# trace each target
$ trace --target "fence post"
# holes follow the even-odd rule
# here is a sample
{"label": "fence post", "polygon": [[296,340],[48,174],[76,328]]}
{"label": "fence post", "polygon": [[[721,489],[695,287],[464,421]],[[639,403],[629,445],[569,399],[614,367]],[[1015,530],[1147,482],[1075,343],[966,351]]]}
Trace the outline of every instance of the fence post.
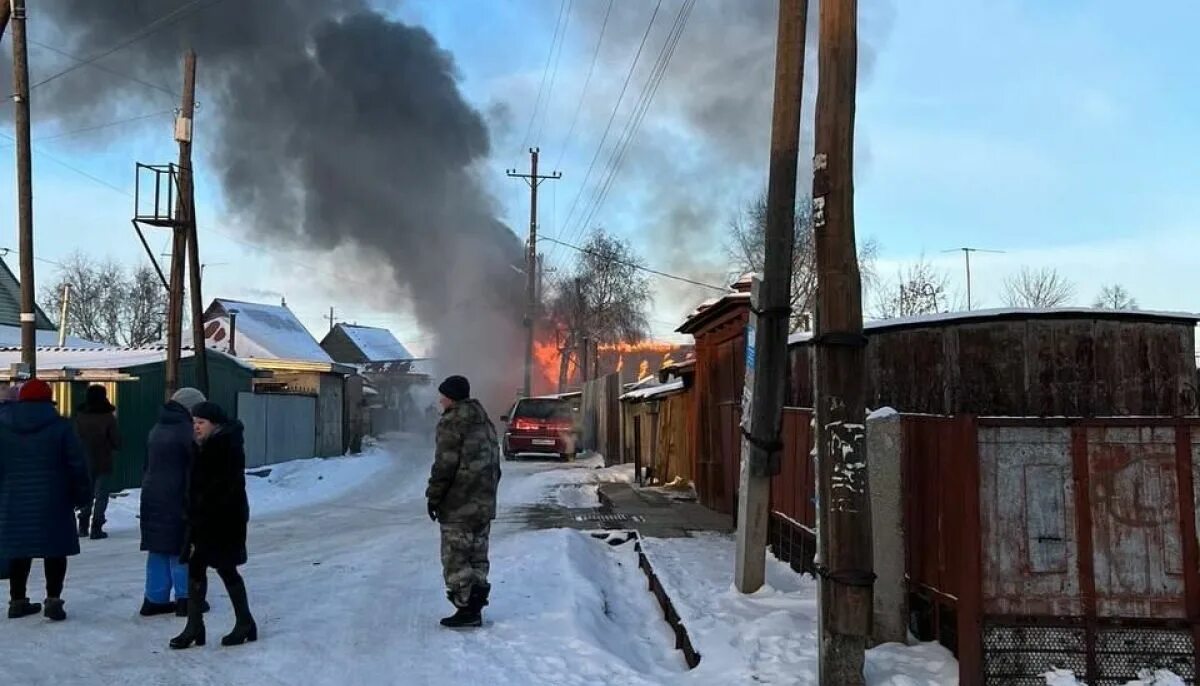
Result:
{"label": "fence post", "polygon": [[907,639],[908,621],[907,585],[905,580],[907,539],[904,514],[903,433],[901,416],[896,413],[878,413],[867,420],[866,443],[868,470],[868,481],[872,486],[870,495],[876,580],[873,605],[874,621],[873,639],[875,643],[905,643]]}

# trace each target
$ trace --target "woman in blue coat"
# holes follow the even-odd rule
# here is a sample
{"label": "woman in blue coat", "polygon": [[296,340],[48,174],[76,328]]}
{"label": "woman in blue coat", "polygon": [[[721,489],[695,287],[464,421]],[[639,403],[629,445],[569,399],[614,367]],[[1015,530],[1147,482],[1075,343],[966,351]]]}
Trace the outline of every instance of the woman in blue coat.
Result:
{"label": "woman in blue coat", "polygon": [[[159,419],[148,436],[146,462],[143,475],[140,510],[141,550],[147,552],[146,578],[144,600],[140,615],[148,616],[172,613],[186,618],[188,606],[188,569],[178,558],[184,549],[186,527],[185,514],[188,480],[196,450],[193,432],[191,409],[206,399],[198,389],[184,388],[176,392],[160,411]],[[173,589],[176,603],[170,602]]]}
{"label": "woman in blue coat", "polygon": [[0,415],[0,559],[9,560],[10,588],[9,619],[25,617],[42,611],[42,606],[28,601],[27,584],[33,558],[42,559],[45,567],[46,586],[45,617],[58,621],[66,619],[61,596],[67,568],[67,558],[80,553],[75,518],[75,509],[89,502],[92,496],[83,446],[70,422],[59,416],[54,406],[50,387],[43,381],[33,379],[23,384],[18,393],[18,402],[10,405]]}

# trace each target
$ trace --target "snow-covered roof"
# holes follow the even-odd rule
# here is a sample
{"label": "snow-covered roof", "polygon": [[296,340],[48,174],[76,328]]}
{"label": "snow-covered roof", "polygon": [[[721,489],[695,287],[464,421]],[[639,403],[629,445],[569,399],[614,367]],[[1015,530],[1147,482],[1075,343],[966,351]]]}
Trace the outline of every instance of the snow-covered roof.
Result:
{"label": "snow-covered roof", "polygon": [[[1102,319],[1175,321],[1195,324],[1200,322],[1200,314],[1184,312],[1136,310],[1118,310],[1077,307],[1058,308],[1001,308],[939,313],[892,319],[866,321],[863,326],[865,331],[881,331],[899,328],[909,328],[947,323],[966,323],[990,320],[1017,319]],[[789,337],[789,345],[804,343],[812,340],[813,334],[809,332],[799,332]]]}
{"label": "snow-covered roof", "polygon": [[337,328],[342,330],[369,361],[374,362],[412,360],[414,356],[405,347],[389,330],[381,328],[346,324],[338,324]]}
{"label": "snow-covered roof", "polygon": [[[39,348],[37,352],[37,366],[39,370],[63,369],[68,368],[82,370],[115,370],[162,362],[166,361],[166,348],[162,346],[133,348],[99,348],[47,347]],[[19,347],[0,347],[0,368],[6,368],[10,365],[21,361],[21,351]],[[183,348],[180,359],[187,359],[194,355],[192,348]],[[218,351],[210,351],[210,353],[223,354]]]}
{"label": "snow-covered roof", "polygon": [[630,401],[647,400],[671,394],[684,389],[684,381],[680,379],[669,383],[650,386],[631,391],[621,396],[619,400],[626,401]]}
{"label": "snow-covered roof", "polygon": [[[21,330],[19,326],[5,325],[0,325],[0,348],[7,347],[21,346]],[[57,332],[50,330],[36,330],[36,345],[40,347],[48,347],[57,346],[58,340]],[[71,336],[66,336],[64,347],[75,348],[105,348],[105,344]]]}
{"label": "snow-covered roof", "polygon": [[229,313],[232,309],[237,311],[235,351],[239,357],[306,361],[333,362],[331,358],[288,307],[221,299],[216,299],[209,308],[206,318],[205,331],[210,346],[227,353],[229,334]]}

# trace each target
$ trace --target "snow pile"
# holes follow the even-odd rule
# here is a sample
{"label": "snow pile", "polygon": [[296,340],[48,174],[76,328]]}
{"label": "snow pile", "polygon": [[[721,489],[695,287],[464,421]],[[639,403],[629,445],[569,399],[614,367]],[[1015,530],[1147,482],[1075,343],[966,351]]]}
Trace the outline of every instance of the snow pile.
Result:
{"label": "snow pile", "polygon": [[[1138,679],[1128,682],[1125,686],[1185,686],[1185,682],[1178,676],[1167,670],[1159,670],[1155,671],[1143,670],[1139,675]],[[1047,686],[1086,686],[1083,681],[1078,681],[1072,671],[1055,669],[1043,675],[1046,680]]]}
{"label": "snow pile", "polygon": [[[680,652],[674,649],[674,638],[644,580],[631,542],[614,548],[579,531],[561,529],[537,532],[522,532],[503,540],[493,556],[493,600],[488,617],[495,623],[485,633],[467,638],[478,652],[465,668],[478,675],[476,683],[583,685],[602,684],[641,685],[679,683],[687,667]],[[505,676],[489,681],[489,669]],[[455,683],[452,677],[436,683]]]}
{"label": "snow pile", "polygon": [[893,643],[879,646],[869,651],[864,672],[868,683],[872,686],[950,686],[958,684],[958,663],[951,652],[938,643],[927,643],[910,646]]}
{"label": "snow pile", "polygon": [[898,415],[900,413],[893,408],[885,406],[870,412],[866,419],[871,420],[879,420],[893,417]]}
{"label": "snow pile", "polygon": [[607,483],[632,483],[635,477],[632,463],[605,468],[603,457],[591,456],[565,464],[556,462],[538,463],[507,463],[501,469],[512,469],[518,464],[522,474],[520,479],[501,479],[499,499],[505,504],[521,503],[528,504],[549,503],[571,509],[594,508],[600,505],[598,493],[599,485]]}
{"label": "snow pile", "polygon": [[[767,585],[755,594],[742,595],[732,587],[736,542],[732,536],[710,534],[688,539],[644,539],[644,547],[688,631],[694,646],[702,657],[700,664],[687,678],[701,684],[767,683],[772,684],[816,684],[818,652],[817,581],[794,573],[788,565],[768,556]],[[868,651],[865,672],[869,686],[957,686],[959,666],[950,652],[936,643],[907,646],[890,644]]]}
{"label": "snow pile", "polygon": [[[361,455],[330,458],[314,458],[297,460],[250,470],[246,482],[252,518],[277,514],[323,502],[348,492],[369,480],[397,458],[387,446],[375,445],[365,449]],[[115,496],[108,509],[108,525],[110,530],[117,531],[138,527],[141,489],[131,489]],[[253,475],[269,471],[265,477]]]}

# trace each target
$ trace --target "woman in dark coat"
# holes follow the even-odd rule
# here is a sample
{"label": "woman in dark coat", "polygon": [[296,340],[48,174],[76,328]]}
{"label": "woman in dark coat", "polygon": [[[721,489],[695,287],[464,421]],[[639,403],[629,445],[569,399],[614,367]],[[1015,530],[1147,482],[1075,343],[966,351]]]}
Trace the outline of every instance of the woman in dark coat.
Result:
{"label": "woman in dark coat", "polygon": [[91,492],[83,446],[70,422],[59,416],[53,403],[51,388],[44,382],[33,378],[21,386],[16,404],[10,404],[0,416],[0,559],[9,560],[10,586],[9,618],[19,618],[42,612],[42,606],[30,602],[27,596],[27,584],[33,559],[42,558],[45,567],[46,585],[45,617],[58,621],[66,619],[61,596],[67,568],[67,558],[80,552],[73,510],[89,501]]}
{"label": "woman in dark coat", "polygon": [[121,448],[121,440],[115,413],[116,408],[109,402],[105,387],[98,385],[88,386],[85,403],[78,408],[75,415],[75,426],[87,452],[89,473],[94,495],[94,505],[90,502],[79,510],[79,535],[98,540],[109,537],[103,530],[109,498],[109,482],[113,469],[113,454]]}
{"label": "woman in dark coat", "polygon": [[246,538],[249,510],[245,484],[245,461],[242,422],[227,417],[218,405],[206,401],[195,406],[192,411],[196,442],[199,447],[190,478],[187,508],[188,538],[181,558],[189,563],[190,596],[187,625],[182,633],[171,640],[170,647],[180,649],[205,643],[205,629],[201,607],[207,591],[207,568],[216,569],[225,586],[234,608],[236,623],[233,631],[222,639],[222,645],[229,646],[257,640],[257,627],[249,609],[246,587],[236,568],[247,561]]}
{"label": "woman in dark coat", "polygon": [[[173,613],[186,618],[189,594],[187,565],[178,559],[185,543],[185,508],[188,480],[196,449],[191,409],[206,399],[198,389],[183,388],[160,410],[159,419],[149,434],[142,486],[140,508],[141,550],[147,552],[146,579],[144,601],[140,612],[144,617]],[[176,602],[170,602],[173,588]]]}

